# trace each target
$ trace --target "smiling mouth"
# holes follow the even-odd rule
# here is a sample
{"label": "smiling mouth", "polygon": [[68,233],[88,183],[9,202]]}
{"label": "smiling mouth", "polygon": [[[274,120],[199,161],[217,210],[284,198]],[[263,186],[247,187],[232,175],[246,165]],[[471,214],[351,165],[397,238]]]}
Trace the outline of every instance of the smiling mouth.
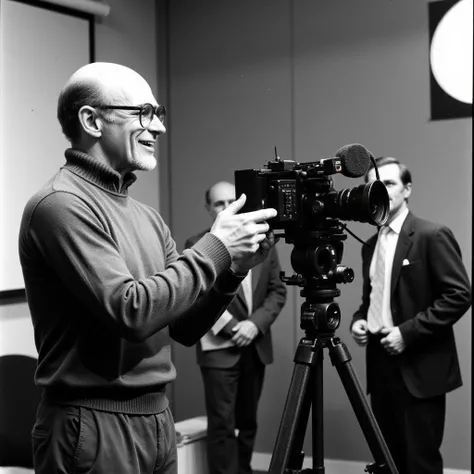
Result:
{"label": "smiling mouth", "polygon": [[145,147],[147,148],[154,149],[154,144],[156,144],[152,141],[139,140],[139,143]]}

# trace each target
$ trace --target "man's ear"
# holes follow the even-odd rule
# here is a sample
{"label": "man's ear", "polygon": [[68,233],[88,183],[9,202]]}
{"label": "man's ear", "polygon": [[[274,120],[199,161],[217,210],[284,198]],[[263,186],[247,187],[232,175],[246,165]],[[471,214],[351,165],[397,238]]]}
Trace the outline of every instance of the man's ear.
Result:
{"label": "man's ear", "polygon": [[412,185],[411,183],[407,183],[405,186],[405,200],[407,200],[411,194],[412,189]]}
{"label": "man's ear", "polygon": [[205,206],[205,208],[211,218],[212,221],[214,221],[216,217],[216,215],[213,208],[212,209],[211,204],[206,203]]}
{"label": "man's ear", "polygon": [[79,110],[78,115],[79,122],[84,132],[91,136],[95,138],[100,138],[102,134],[103,121],[97,112],[93,107],[85,105]]}

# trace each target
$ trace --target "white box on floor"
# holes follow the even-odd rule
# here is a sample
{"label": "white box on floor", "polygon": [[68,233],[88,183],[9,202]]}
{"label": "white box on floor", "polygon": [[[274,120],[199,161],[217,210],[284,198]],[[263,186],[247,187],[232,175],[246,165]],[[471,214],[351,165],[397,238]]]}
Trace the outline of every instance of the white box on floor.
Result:
{"label": "white box on floor", "polygon": [[175,423],[175,427],[178,439],[178,474],[207,474],[208,470],[206,455],[207,417],[202,416],[185,420]]}

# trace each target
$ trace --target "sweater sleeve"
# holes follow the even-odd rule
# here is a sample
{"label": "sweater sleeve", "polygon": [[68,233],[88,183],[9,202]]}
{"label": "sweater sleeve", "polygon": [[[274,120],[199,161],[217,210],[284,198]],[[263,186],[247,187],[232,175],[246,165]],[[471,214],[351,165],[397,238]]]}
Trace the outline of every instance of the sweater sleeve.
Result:
{"label": "sweater sleeve", "polygon": [[196,344],[211,328],[215,322],[225,310],[234,297],[243,278],[234,274],[231,270],[226,270],[219,275],[215,283],[207,293],[203,295],[185,312],[170,326],[170,334],[173,339],[182,344],[189,346]]}
{"label": "sweater sleeve", "polygon": [[[239,276],[228,269],[220,274],[217,278],[215,283],[208,292],[202,295],[195,304],[182,314],[170,327],[170,336],[179,343],[189,346],[196,344],[212,327],[231,302],[245,276]],[[191,238],[186,241],[184,255],[192,251],[200,251],[200,249],[210,234],[205,232],[204,234]]]}
{"label": "sweater sleeve", "polygon": [[[166,248],[162,257],[164,270],[140,279],[134,278],[109,230],[105,228],[94,209],[75,194],[63,192],[56,192],[48,195],[33,209],[27,223],[28,228],[21,252],[39,254],[54,279],[58,278],[85,307],[96,317],[119,332],[122,337],[133,342],[141,342],[178,319],[187,321],[201,307],[218,312],[220,307],[209,295],[218,294],[222,306],[230,298],[235,285],[226,270],[230,264],[230,255],[223,243],[211,234],[206,234],[196,246],[182,255],[177,254],[174,242],[169,234],[165,236]],[[26,275],[32,275],[28,266],[28,255],[23,255],[26,268]],[[203,300],[199,297],[207,294],[208,298]]]}

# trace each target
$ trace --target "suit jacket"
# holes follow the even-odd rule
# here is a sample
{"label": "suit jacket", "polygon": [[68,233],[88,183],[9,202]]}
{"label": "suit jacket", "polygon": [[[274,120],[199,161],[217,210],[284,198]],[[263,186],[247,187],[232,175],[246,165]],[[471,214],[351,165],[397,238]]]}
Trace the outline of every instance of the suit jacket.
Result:
{"label": "suit jacket", "polygon": [[[471,305],[471,288],[468,276],[464,267],[459,246],[452,232],[447,227],[418,218],[409,212],[402,227],[395,252],[391,277],[390,302],[394,325],[399,327],[406,346],[405,351],[399,355],[402,377],[409,392],[419,398],[431,397],[446,393],[462,385],[453,327]],[[378,235],[373,235],[362,249],[363,294],[361,306],[353,317],[353,322],[358,319],[367,319],[371,287],[369,273],[370,265]],[[367,389],[369,393],[371,382],[376,376],[374,369],[374,358],[369,344],[367,348]]]}
{"label": "suit jacket", "polygon": [[[252,269],[253,307],[249,316],[244,294],[241,287],[227,309],[232,315],[234,324],[241,320],[248,319],[254,322],[260,332],[254,342],[259,358],[263,364],[269,364],[273,362],[272,336],[270,328],[283,307],[285,303],[287,290],[279,275],[281,269],[276,249],[272,248],[264,262]],[[237,347],[226,348],[217,350],[203,351],[200,342],[196,346],[198,364],[205,367],[226,368],[234,366],[240,357],[241,349]],[[193,246],[208,230],[186,240],[185,248]],[[217,338],[225,338],[218,334]]]}

